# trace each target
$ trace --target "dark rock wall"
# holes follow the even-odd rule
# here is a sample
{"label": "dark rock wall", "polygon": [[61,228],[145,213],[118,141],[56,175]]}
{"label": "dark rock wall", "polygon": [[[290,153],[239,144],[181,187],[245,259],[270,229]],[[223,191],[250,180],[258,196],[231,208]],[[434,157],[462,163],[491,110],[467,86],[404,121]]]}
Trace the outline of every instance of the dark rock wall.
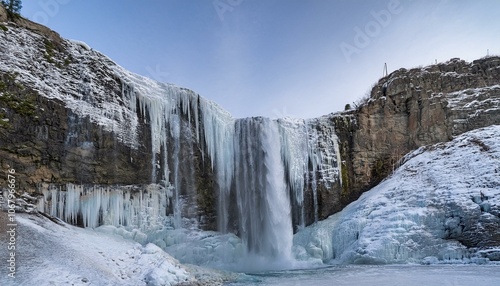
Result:
{"label": "dark rock wall", "polygon": [[[11,165],[15,166],[19,187],[29,192],[33,192],[39,183],[64,183],[68,182],[82,184],[136,184],[149,183],[151,175],[151,153],[148,147],[149,129],[144,126],[141,130],[141,134],[144,139],[144,144],[137,150],[129,148],[118,142],[115,134],[105,131],[99,126],[91,122],[88,117],[83,118],[79,117],[66,107],[65,103],[38,95],[36,91],[31,90],[32,94],[36,95],[34,108],[31,114],[27,114],[12,107],[0,100],[0,107],[8,119],[0,130],[0,158],[2,166]],[[20,92],[29,89],[18,83],[20,90],[10,92],[20,101],[24,100]],[[111,165],[105,162],[116,162]]]}

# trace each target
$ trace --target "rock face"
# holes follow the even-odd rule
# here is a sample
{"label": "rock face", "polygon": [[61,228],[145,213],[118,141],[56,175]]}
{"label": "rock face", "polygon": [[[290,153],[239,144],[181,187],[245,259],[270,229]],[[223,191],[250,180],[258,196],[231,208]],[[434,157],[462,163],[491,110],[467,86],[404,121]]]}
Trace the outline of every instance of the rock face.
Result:
{"label": "rock face", "polygon": [[[186,202],[183,212],[187,217],[204,218],[203,228],[216,229],[214,182],[213,170],[204,143],[195,139],[202,135],[199,126],[203,118],[193,116],[199,112],[199,96],[191,91],[159,84],[150,80],[143,81],[137,75],[123,74],[123,70],[104,56],[82,43],[65,41],[47,28],[21,18],[15,22],[3,23],[5,29],[0,31],[0,162],[3,169],[16,168],[16,187],[20,194],[26,192],[38,198],[46,188],[66,191],[69,183],[85,186],[90,190],[95,186],[107,186],[119,189],[123,186],[155,184],[164,189],[172,188],[168,183],[180,177],[178,193]],[[161,90],[174,98],[169,102],[161,100],[161,94],[144,98],[148,88],[154,91]],[[175,135],[178,148],[166,148],[162,141],[172,141]],[[166,119],[176,119],[169,122],[154,121],[157,114],[165,114]],[[165,132],[171,124],[176,124],[177,133]],[[1,173],[1,186],[6,186],[6,174]],[[152,132],[164,132],[163,140]]]}
{"label": "rock face", "polygon": [[331,119],[336,128],[340,140],[343,163],[343,203],[352,202],[362,193],[378,183],[398,167],[398,161],[407,153],[419,147],[440,142],[445,142],[462,133],[482,127],[500,123],[500,57],[490,57],[477,60],[470,63],[457,59],[453,59],[445,63],[409,70],[401,69],[381,79],[373,88],[370,95],[362,105],[355,110],[333,115]]}

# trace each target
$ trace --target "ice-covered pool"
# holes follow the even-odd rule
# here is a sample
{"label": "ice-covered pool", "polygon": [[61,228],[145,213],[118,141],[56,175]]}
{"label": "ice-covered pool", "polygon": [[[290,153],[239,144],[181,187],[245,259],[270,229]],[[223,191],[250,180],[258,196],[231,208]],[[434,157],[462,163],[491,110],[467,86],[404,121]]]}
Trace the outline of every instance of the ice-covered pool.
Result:
{"label": "ice-covered pool", "polygon": [[500,265],[396,265],[385,265],[381,266],[369,265],[349,265],[347,266],[334,266],[326,268],[277,272],[271,272],[247,275],[240,281],[228,284],[232,286],[255,285],[284,285],[288,286],[299,285],[329,286],[333,285],[338,286],[381,285],[403,285],[407,286],[440,285],[460,286],[470,285],[495,286],[500,285]]}

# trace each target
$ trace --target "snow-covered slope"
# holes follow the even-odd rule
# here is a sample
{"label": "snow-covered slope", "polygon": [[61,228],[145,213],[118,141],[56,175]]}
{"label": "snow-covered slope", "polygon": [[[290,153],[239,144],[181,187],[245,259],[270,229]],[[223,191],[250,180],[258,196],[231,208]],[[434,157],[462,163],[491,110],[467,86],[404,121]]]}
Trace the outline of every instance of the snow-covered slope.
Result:
{"label": "snow-covered slope", "polygon": [[495,125],[469,132],[457,137],[450,142],[421,148],[404,157],[404,163],[394,174],[337,214],[296,234],[294,240],[296,255],[303,258],[314,257],[327,261],[332,259],[340,263],[382,263],[458,261],[486,262],[490,260],[500,260],[500,125]]}
{"label": "snow-covered slope", "polygon": [[[112,235],[108,233],[75,227],[61,222],[57,224],[39,215],[17,214],[16,218],[18,226],[17,230],[18,234],[16,248],[17,253],[16,272],[15,278],[10,278],[5,273],[1,275],[1,285],[148,285],[175,285],[182,283],[189,285],[219,285],[227,278],[220,272],[214,271],[208,272],[198,267],[184,266],[153,243],[144,246],[116,235]],[[0,274],[7,270],[6,266],[2,268]]]}

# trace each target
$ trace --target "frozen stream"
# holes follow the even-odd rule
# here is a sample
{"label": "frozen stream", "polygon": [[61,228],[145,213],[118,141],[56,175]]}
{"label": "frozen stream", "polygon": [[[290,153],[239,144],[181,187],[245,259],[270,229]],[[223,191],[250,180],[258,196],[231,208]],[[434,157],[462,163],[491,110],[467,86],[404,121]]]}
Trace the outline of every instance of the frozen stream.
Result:
{"label": "frozen stream", "polygon": [[495,286],[500,285],[500,265],[432,265],[428,266],[418,265],[386,265],[384,266],[350,265],[348,266],[334,266],[327,268],[264,273],[262,274],[254,274],[246,276],[243,281],[227,284],[232,286],[255,285],[284,285],[288,286],[299,285],[329,286],[334,285],[338,286],[381,285],[387,286],[394,285],[416,286],[433,285],[444,285],[455,286],[468,285]]}

